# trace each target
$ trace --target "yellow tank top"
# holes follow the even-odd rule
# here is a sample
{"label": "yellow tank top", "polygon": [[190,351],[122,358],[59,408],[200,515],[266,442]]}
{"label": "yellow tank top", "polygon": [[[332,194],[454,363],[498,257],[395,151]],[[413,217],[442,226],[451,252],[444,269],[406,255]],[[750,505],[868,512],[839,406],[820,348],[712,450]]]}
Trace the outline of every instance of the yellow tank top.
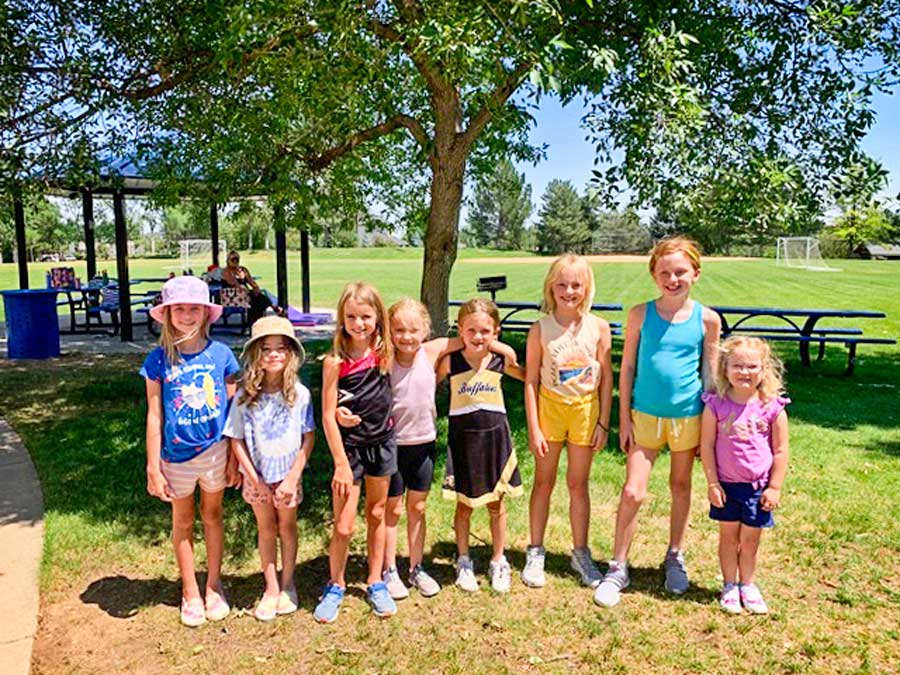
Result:
{"label": "yellow tank top", "polygon": [[581,397],[595,393],[599,385],[600,367],[596,359],[597,347],[600,337],[600,319],[589,312],[581,321],[566,328],[560,325],[550,313],[539,320],[541,344],[543,349],[540,374],[540,387],[566,398]]}

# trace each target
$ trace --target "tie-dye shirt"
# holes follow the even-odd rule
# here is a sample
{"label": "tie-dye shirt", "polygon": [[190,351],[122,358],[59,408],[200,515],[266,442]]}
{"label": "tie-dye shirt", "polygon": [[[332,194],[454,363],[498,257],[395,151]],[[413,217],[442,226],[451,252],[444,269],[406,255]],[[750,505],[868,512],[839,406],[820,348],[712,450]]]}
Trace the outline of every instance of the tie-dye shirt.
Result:
{"label": "tie-dye shirt", "polygon": [[252,462],[262,480],[269,484],[281,482],[290,470],[299,453],[304,433],[316,430],[310,392],[305,386],[298,382],[296,386],[296,398],[293,406],[288,406],[281,392],[261,393],[253,406],[239,403],[243,392],[238,392],[228,417],[224,435],[233,438],[244,439]]}
{"label": "tie-dye shirt", "polygon": [[208,341],[206,347],[198,353],[180,355],[182,360],[174,365],[167,363],[163,347],[156,347],[147,357],[140,371],[141,376],[161,383],[164,422],[161,455],[164,461],[174,463],[189,461],[221,439],[228,413],[229,403],[224,379],[240,371],[239,365],[230,347],[215,341]]}

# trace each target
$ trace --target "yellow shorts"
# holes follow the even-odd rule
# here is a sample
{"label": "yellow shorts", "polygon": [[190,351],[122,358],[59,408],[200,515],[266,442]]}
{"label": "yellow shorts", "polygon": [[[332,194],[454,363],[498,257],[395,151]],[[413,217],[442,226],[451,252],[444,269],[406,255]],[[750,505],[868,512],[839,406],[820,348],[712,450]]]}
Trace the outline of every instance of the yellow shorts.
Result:
{"label": "yellow shorts", "polygon": [[600,410],[598,394],[593,394],[575,398],[564,397],[541,387],[538,399],[538,411],[540,428],[548,442],[567,442],[575,445],[590,446]]}
{"label": "yellow shorts", "polygon": [[631,414],[634,439],[637,445],[650,450],[659,450],[667,444],[671,452],[678,452],[692,450],[700,444],[701,415],[677,418],[664,418],[651,415],[632,409]]}

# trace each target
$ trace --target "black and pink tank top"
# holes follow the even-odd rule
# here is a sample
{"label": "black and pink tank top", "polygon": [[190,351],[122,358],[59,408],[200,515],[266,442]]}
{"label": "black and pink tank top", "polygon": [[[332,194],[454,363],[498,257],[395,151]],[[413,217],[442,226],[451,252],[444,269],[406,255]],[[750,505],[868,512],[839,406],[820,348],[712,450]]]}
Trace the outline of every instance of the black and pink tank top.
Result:
{"label": "black and pink tank top", "polygon": [[353,446],[367,446],[380,444],[390,438],[393,434],[391,414],[392,410],[392,395],[389,375],[380,373],[378,356],[372,352],[357,360],[343,360],[340,365],[338,384],[338,405],[343,406],[363,419],[358,426],[350,428],[340,427],[343,443]]}

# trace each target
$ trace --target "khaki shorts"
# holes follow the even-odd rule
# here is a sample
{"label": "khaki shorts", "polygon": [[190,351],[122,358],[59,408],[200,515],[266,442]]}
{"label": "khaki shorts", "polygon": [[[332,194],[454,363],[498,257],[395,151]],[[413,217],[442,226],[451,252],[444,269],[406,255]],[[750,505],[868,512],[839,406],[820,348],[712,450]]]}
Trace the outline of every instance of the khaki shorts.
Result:
{"label": "khaki shorts", "polygon": [[541,388],[538,399],[539,425],[547,441],[556,443],[567,442],[573,445],[590,446],[599,416],[599,397],[595,394],[574,398],[563,397],[553,392]]}
{"label": "khaki shorts", "polygon": [[677,418],[664,418],[651,415],[632,409],[631,416],[635,443],[644,448],[656,451],[667,445],[672,453],[692,450],[700,445],[701,415]]}
{"label": "khaki shorts", "polygon": [[223,490],[226,486],[226,469],[228,454],[228,443],[225,439],[214,444],[188,462],[172,463],[161,460],[161,469],[173,492],[174,498],[181,499],[193,494],[198,483],[203,492],[217,492]]}

